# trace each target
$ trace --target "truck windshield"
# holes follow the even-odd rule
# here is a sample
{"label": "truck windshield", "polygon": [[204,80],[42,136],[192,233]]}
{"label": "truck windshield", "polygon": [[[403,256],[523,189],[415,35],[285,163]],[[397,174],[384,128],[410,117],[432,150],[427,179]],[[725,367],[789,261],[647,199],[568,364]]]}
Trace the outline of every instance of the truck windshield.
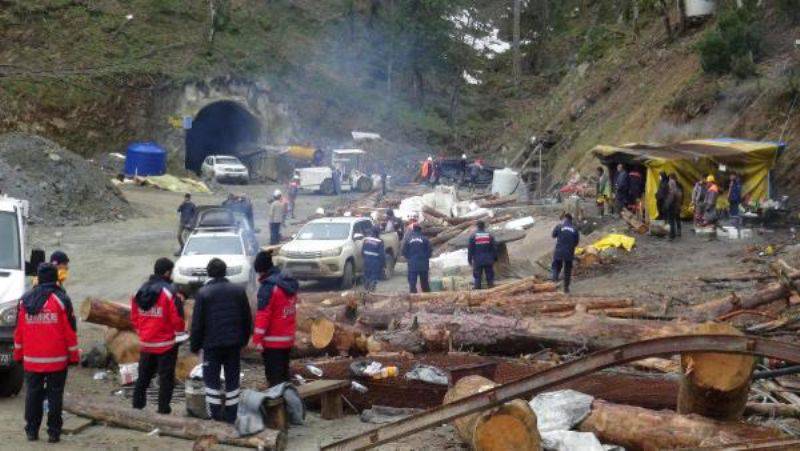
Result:
{"label": "truck windshield", "polygon": [[238,159],[231,157],[217,157],[216,162],[217,164],[234,165],[241,165],[241,163]]}
{"label": "truck windshield", "polygon": [[20,252],[20,240],[18,219],[15,213],[11,212],[0,212],[0,269],[21,270],[22,266]]}
{"label": "truck windshield", "polygon": [[343,240],[349,238],[350,228],[350,224],[342,223],[311,223],[303,227],[297,235],[297,240]]}
{"label": "truck windshield", "polygon": [[237,236],[197,236],[189,239],[182,254],[187,256],[198,255],[244,255],[240,238]]}

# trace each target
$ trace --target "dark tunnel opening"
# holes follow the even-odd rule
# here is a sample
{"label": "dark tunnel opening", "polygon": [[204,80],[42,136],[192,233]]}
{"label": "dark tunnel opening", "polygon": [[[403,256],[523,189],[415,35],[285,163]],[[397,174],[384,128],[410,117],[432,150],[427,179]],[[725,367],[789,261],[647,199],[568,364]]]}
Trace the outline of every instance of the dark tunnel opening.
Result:
{"label": "dark tunnel opening", "polygon": [[261,133],[261,128],[257,119],[241,105],[234,101],[219,101],[208,105],[199,111],[186,135],[186,151],[185,168],[199,173],[203,160],[209,155],[237,155],[241,151],[258,143]]}

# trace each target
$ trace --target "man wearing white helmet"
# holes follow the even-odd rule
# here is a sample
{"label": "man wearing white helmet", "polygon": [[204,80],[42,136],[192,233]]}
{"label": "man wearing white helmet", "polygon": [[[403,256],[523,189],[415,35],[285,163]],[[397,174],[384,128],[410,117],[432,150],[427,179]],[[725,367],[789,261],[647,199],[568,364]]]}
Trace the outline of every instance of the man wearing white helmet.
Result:
{"label": "man wearing white helmet", "polygon": [[273,193],[273,198],[268,209],[268,217],[270,229],[270,244],[272,245],[279,244],[280,240],[280,228],[285,216],[285,208],[282,199],[282,192],[277,188]]}

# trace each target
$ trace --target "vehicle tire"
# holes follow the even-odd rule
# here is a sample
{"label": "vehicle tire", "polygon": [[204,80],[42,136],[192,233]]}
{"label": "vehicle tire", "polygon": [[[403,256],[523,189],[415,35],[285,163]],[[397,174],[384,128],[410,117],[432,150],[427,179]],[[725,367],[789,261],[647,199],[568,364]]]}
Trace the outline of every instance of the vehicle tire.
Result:
{"label": "vehicle tire", "polygon": [[371,178],[367,177],[362,177],[357,181],[356,186],[357,191],[362,192],[369,192],[373,187],[373,183]]}
{"label": "vehicle tire", "polygon": [[14,396],[18,394],[23,386],[24,376],[24,371],[22,365],[15,362],[9,369],[0,371],[0,398],[4,398]]}
{"label": "vehicle tire", "polygon": [[340,280],[339,287],[342,290],[347,290],[352,288],[355,283],[355,279],[354,266],[352,261],[347,261],[344,269],[343,276]]}
{"label": "vehicle tire", "polygon": [[320,192],[325,195],[333,195],[335,190],[334,187],[333,179],[329,178],[323,181],[320,186]]}
{"label": "vehicle tire", "polygon": [[391,253],[387,253],[386,258],[383,277],[383,280],[389,280],[393,277],[396,263],[396,258]]}

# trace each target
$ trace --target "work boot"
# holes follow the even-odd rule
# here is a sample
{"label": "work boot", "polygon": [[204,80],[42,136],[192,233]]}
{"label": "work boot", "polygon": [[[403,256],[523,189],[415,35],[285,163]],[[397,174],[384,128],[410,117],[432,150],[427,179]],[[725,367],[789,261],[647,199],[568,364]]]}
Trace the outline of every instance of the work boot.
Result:
{"label": "work boot", "polygon": [[38,441],[38,433],[34,432],[28,432],[26,431],[27,440],[30,441]]}
{"label": "work boot", "polygon": [[56,434],[50,434],[48,438],[48,443],[56,443],[60,442],[60,435]]}

